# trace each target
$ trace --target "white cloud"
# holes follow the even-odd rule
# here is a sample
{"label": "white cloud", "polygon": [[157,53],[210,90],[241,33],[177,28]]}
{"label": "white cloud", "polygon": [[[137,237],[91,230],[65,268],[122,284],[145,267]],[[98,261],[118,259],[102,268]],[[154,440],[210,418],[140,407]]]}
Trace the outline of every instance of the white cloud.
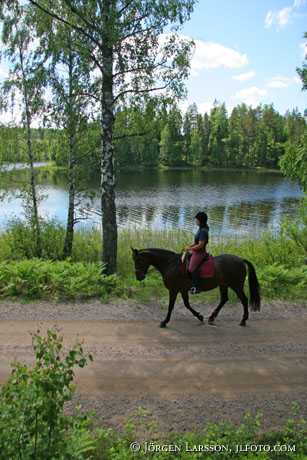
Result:
{"label": "white cloud", "polygon": [[235,80],[242,81],[246,81],[251,79],[256,75],[255,71],[250,71],[248,72],[233,76],[232,78]]}
{"label": "white cloud", "polygon": [[194,76],[198,75],[204,69],[212,69],[222,67],[231,69],[234,68],[240,68],[248,64],[248,60],[247,56],[233,49],[214,42],[207,42],[196,39],[195,41],[195,48],[191,63],[191,74]]}
{"label": "white cloud", "polygon": [[290,16],[292,12],[292,7],[285,7],[277,12],[276,18],[277,24],[281,27],[283,27],[289,22]]}
{"label": "white cloud", "polygon": [[251,86],[253,87],[246,88],[239,91],[235,94],[234,98],[239,101],[243,102],[254,107],[258,105],[261,101],[267,94],[267,92],[265,89],[261,89],[255,86]]}
{"label": "white cloud", "polygon": [[275,89],[281,89],[289,87],[291,84],[298,83],[298,78],[297,76],[291,77],[279,76],[275,76],[270,79],[267,84],[267,87]]}
{"label": "white cloud", "polygon": [[199,112],[203,114],[206,113],[210,113],[214,105],[214,101],[208,101],[198,104],[198,108]]}
{"label": "white cloud", "polygon": [[270,9],[266,14],[264,22],[265,28],[269,28],[275,23],[278,28],[282,28],[286,26],[289,22],[296,11],[307,3],[307,0],[294,0],[292,4],[285,7],[275,12]]}
{"label": "white cloud", "polygon": [[300,84],[302,83],[300,78],[297,76],[295,76],[293,80],[294,82],[294,83],[302,85]]}
{"label": "white cloud", "polygon": [[265,20],[265,26],[266,28],[270,28],[272,25],[274,17],[273,12],[270,10],[269,10],[266,15]]}
{"label": "white cloud", "polygon": [[268,81],[267,86],[271,88],[275,88],[279,89],[288,87],[291,83],[291,79],[287,77],[280,76],[276,76],[276,77],[271,78],[269,82]]}
{"label": "white cloud", "polygon": [[[234,49],[226,47],[218,43],[214,42],[205,41],[181,34],[178,34],[178,37],[183,40],[193,40],[194,44],[194,48],[192,52],[191,64],[191,76],[198,76],[203,69],[214,69],[222,67],[231,69],[234,68],[240,68],[248,64],[248,59],[246,55],[239,52]],[[159,38],[160,46],[163,47],[169,36],[169,34],[161,34]]]}
{"label": "white cloud", "polygon": [[[214,99],[208,101],[197,103],[197,106],[198,112],[203,114],[206,113],[210,113],[210,112],[214,105]],[[195,102],[195,100],[187,99],[179,102],[179,107],[181,111],[185,113],[190,105]]]}

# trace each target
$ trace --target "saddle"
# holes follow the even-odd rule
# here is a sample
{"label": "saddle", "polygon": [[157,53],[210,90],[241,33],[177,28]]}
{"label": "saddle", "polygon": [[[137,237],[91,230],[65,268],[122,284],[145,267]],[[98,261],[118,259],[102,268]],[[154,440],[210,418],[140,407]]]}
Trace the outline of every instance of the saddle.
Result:
{"label": "saddle", "polygon": [[[199,276],[202,278],[210,278],[214,276],[215,272],[215,267],[214,263],[213,256],[208,253],[205,253],[203,258],[200,263],[196,269],[197,270],[199,271]],[[189,265],[192,254],[186,251],[182,253],[181,259],[183,270],[184,272],[188,274],[189,277],[191,277],[191,273],[189,270]]]}

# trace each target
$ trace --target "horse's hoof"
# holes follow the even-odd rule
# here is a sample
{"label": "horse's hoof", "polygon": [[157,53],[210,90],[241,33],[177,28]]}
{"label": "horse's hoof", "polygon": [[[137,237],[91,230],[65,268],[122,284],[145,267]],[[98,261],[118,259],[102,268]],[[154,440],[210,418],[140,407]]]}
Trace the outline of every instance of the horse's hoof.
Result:
{"label": "horse's hoof", "polygon": [[202,322],[204,322],[204,318],[203,315],[199,314],[198,317],[198,319]]}
{"label": "horse's hoof", "polygon": [[208,322],[209,325],[214,325],[214,319],[210,319],[209,317]]}
{"label": "horse's hoof", "polygon": [[166,323],[162,321],[160,324],[160,328],[166,328]]}
{"label": "horse's hoof", "polygon": [[241,321],[239,324],[240,326],[244,326],[245,327],[246,326],[246,322],[245,321]]}

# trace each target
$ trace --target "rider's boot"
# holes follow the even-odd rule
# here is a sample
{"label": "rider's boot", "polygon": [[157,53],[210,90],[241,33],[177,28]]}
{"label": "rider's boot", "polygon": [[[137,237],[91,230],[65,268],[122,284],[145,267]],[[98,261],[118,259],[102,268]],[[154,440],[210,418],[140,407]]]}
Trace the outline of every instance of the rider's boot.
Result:
{"label": "rider's boot", "polygon": [[192,281],[192,286],[189,292],[192,294],[197,294],[201,292],[200,286],[200,282],[199,269],[198,269],[191,273]]}

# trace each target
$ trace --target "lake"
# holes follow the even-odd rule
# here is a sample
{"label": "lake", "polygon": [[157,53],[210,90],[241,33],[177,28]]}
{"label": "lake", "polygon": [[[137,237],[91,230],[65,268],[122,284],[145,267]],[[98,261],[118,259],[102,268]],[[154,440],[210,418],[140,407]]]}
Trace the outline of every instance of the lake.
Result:
{"label": "lake", "polygon": [[[117,179],[117,220],[120,228],[183,229],[191,230],[195,229],[194,216],[199,210],[204,210],[208,213],[211,232],[214,237],[225,236],[241,237],[248,236],[254,238],[259,237],[264,230],[278,231],[283,218],[296,216],[299,200],[303,195],[298,185],[292,183],[277,172],[218,170],[208,171],[190,170],[153,171],[144,170],[135,172],[121,172]],[[39,191],[44,195],[40,205],[41,215],[47,218],[55,218],[61,222],[65,223],[68,198],[65,175],[59,172],[38,171]],[[1,190],[8,193],[2,198],[0,220],[0,228],[4,228],[12,217],[23,217],[22,200],[19,195],[20,186],[28,172],[21,168],[17,171],[1,173]],[[94,177],[87,180],[80,201],[82,208],[90,202],[90,207],[99,209],[98,180]],[[99,225],[99,217],[93,213],[88,220],[82,221],[77,225],[82,226]]]}

